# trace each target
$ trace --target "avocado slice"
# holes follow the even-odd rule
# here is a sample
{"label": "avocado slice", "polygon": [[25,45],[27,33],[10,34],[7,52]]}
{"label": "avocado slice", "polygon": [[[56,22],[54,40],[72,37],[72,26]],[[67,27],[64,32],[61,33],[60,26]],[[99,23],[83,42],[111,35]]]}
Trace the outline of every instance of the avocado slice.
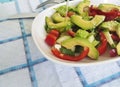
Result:
{"label": "avocado slice", "polygon": [[120,39],[120,23],[116,21],[109,21],[107,22],[103,22],[100,26],[101,28],[106,29],[110,31],[112,31],[116,32]]}
{"label": "avocado slice", "polygon": [[104,12],[108,12],[112,10],[113,9],[118,9],[120,12],[120,6],[119,6],[112,4],[107,4],[103,3],[105,4],[99,4],[98,9],[102,10]]}
{"label": "avocado slice", "polygon": [[67,35],[63,36],[60,36],[57,40],[56,42],[60,44],[62,43],[60,42],[64,42],[62,41],[72,38],[71,36]]}
{"label": "avocado slice", "polygon": [[82,15],[84,12],[84,10],[87,6],[88,8],[90,4],[90,0],[85,0],[81,2],[77,5],[76,10],[78,13],[78,14]]}
{"label": "avocado slice", "polygon": [[87,39],[78,37],[74,37],[76,38],[71,38],[66,40],[61,43],[62,46],[68,49],[72,49],[73,48],[77,45],[79,45],[85,47],[89,47],[89,51],[88,56],[92,59],[98,59],[99,53],[97,49],[93,46],[94,45],[90,43]]}
{"label": "avocado slice", "polygon": [[119,56],[120,54],[120,42],[119,42],[116,47],[116,49]]}
{"label": "avocado slice", "polygon": [[46,23],[49,29],[56,29],[62,32],[63,30],[64,32],[64,30],[67,26],[71,25],[71,22],[67,20],[64,21],[59,23],[54,23],[51,18],[47,17],[45,18],[46,22]]}
{"label": "avocado slice", "polygon": [[71,20],[67,17],[63,17],[60,15],[61,14],[57,12],[53,14],[52,17],[53,21],[58,22],[56,23],[62,22],[66,20]]}
{"label": "avocado slice", "polygon": [[116,32],[120,39],[120,22],[117,26]]}
{"label": "avocado slice", "polygon": [[120,23],[116,21],[106,21],[108,22],[104,22],[99,26],[104,29],[108,29],[110,31],[116,31],[116,26]]}
{"label": "avocado slice", "polygon": [[56,13],[58,12],[54,13],[52,16],[52,19],[56,22],[61,22],[65,20],[66,19],[59,14],[61,13]]}
{"label": "avocado slice", "polygon": [[71,21],[78,26],[85,30],[93,29],[97,27],[95,26],[97,26],[104,21],[105,17],[106,16],[98,15],[97,15],[91,20],[90,21],[82,19],[82,17],[78,15],[74,15],[72,16],[71,17]]}

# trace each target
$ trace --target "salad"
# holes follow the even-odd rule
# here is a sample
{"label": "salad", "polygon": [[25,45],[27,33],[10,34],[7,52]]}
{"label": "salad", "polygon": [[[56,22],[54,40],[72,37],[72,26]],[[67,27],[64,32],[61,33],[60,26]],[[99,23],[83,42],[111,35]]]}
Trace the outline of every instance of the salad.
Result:
{"label": "salad", "polygon": [[90,0],[84,0],[80,2],[75,6],[71,6],[63,5],[57,8],[55,8],[55,12],[49,17],[46,16],[45,20],[46,24],[45,25],[45,29],[47,34],[45,38],[45,43],[49,45],[54,56],[64,60],[75,61],[79,61],[85,58],[85,57],[89,57],[91,59],[95,60],[99,59],[99,56],[101,56],[107,51],[105,50],[109,50],[109,54],[111,57],[120,56],[120,6],[112,4],[110,4],[102,3],[97,6],[96,5],[92,5],[90,4]]}

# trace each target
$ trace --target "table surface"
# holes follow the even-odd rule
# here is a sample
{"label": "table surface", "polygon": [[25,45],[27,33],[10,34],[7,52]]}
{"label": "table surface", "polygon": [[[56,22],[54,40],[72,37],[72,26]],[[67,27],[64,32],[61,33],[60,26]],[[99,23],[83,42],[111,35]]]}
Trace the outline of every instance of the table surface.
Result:
{"label": "table surface", "polygon": [[[0,87],[119,87],[120,85],[120,61],[115,62],[101,65],[91,66],[71,67],[58,64],[52,62],[46,59],[39,51],[35,45],[32,39],[31,34],[31,27],[33,19],[20,19],[16,20],[11,20],[3,22],[0,22],[0,72]],[[0,0],[0,5],[3,4],[12,12],[12,11],[27,12],[31,12],[30,6],[28,6],[28,0]],[[32,0],[30,1],[35,1],[40,3],[44,1],[45,0]],[[0,10],[1,13],[3,11],[1,10]],[[15,4],[14,5],[14,6],[11,5]]]}

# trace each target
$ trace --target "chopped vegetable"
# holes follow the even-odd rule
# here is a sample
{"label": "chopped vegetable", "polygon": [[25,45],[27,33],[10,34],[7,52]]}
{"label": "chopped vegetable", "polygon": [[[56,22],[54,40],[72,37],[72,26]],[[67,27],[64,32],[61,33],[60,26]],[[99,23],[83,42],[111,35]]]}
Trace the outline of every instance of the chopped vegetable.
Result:
{"label": "chopped vegetable", "polygon": [[69,11],[67,14],[68,17],[70,17],[76,13],[72,11]]}
{"label": "chopped vegetable", "polygon": [[120,42],[119,42],[116,47],[117,53],[119,56],[120,54]]}
{"label": "chopped vegetable", "polygon": [[114,41],[120,41],[120,39],[117,34],[113,33],[112,32],[111,36]]}
{"label": "chopped vegetable", "polygon": [[60,42],[64,42],[63,41],[68,39],[73,37],[70,37],[72,36],[66,35],[64,36],[60,36],[57,40],[56,42],[60,44],[62,43]]}
{"label": "chopped vegetable", "polygon": [[117,52],[116,49],[111,49],[109,52],[110,56],[113,57],[117,56]]}
{"label": "chopped vegetable", "polygon": [[60,49],[61,53],[66,54],[71,56],[75,56],[75,54],[72,50],[68,49],[64,48],[66,47],[61,47]]}
{"label": "chopped vegetable", "polygon": [[104,19],[107,21],[115,20],[114,19],[118,17],[119,15],[120,16],[119,14],[120,12],[119,10],[114,9],[114,8],[109,11],[105,12],[104,12],[96,7],[95,8],[92,4],[89,10],[89,15],[92,16],[99,15],[103,15],[107,18]]}
{"label": "chopped vegetable", "polygon": [[50,31],[50,34],[55,35],[53,36],[59,37],[59,33],[60,35],[59,31],[58,31],[55,29],[54,29]]}
{"label": "chopped vegetable", "polygon": [[104,54],[107,48],[107,40],[105,36],[101,31],[100,33],[100,37],[101,43],[97,48],[98,52],[99,50],[99,55],[100,55]]}
{"label": "chopped vegetable", "polygon": [[67,32],[70,36],[74,37],[75,36],[75,32],[73,32],[70,28]]}
{"label": "chopped vegetable", "polygon": [[50,46],[52,46],[56,43],[57,37],[51,34],[48,34],[45,40],[46,43]]}
{"label": "chopped vegetable", "polygon": [[83,38],[87,38],[89,36],[89,32],[88,32],[85,30],[80,29],[76,32],[76,36]]}
{"label": "chopped vegetable", "polygon": [[106,38],[108,43],[109,43],[112,48],[115,48],[115,44],[113,40],[109,31],[107,30],[103,31],[103,32]]}
{"label": "chopped vegetable", "polygon": [[57,39],[59,35],[59,32],[56,30],[51,30],[47,35],[45,39],[45,41],[49,46],[53,46],[56,42]]}
{"label": "chopped vegetable", "polygon": [[53,54],[57,57],[61,59],[72,61],[78,61],[84,59],[87,55],[89,51],[89,48],[88,47],[84,47],[84,49],[80,55],[78,56],[72,56],[61,53],[59,50],[53,47],[52,46],[51,50]]}

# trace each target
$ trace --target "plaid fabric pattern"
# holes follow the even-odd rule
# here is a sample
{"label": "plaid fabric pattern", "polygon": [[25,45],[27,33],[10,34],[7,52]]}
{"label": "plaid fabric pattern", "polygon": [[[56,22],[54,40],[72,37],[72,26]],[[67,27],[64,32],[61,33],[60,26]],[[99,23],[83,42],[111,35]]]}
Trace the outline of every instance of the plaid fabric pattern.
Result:
{"label": "plaid fabric pattern", "polygon": [[[34,19],[18,19],[16,20],[9,20],[1,22],[0,23],[0,87],[119,87],[120,85],[120,61],[105,64],[99,65],[85,66],[77,67],[73,67],[57,64],[50,61],[45,58],[39,51],[34,43],[32,38],[31,35],[31,27],[33,20]],[[38,4],[45,1],[43,0],[5,0],[4,2],[0,0],[1,1],[0,6],[0,8],[5,8],[0,10],[0,18],[5,11],[4,11],[5,9],[7,13],[2,16],[7,15],[18,13],[33,12],[34,12],[35,4]],[[42,10],[46,9],[44,7],[40,9]],[[119,0],[118,0],[119,4],[120,2]]]}

